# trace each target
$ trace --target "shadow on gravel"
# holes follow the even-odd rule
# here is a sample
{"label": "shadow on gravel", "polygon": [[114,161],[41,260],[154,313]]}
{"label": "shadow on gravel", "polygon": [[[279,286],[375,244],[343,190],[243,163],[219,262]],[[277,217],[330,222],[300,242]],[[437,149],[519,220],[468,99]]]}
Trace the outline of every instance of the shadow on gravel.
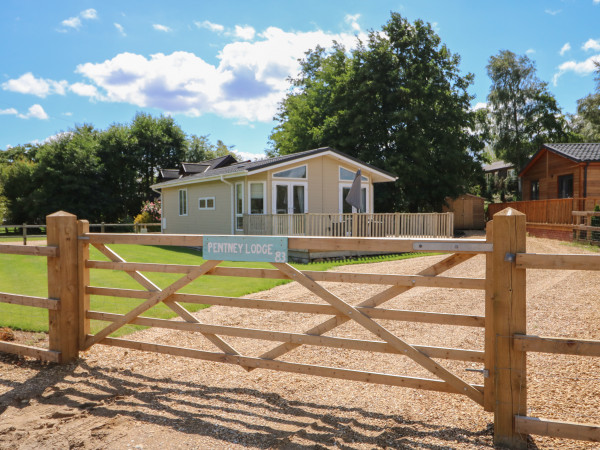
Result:
{"label": "shadow on gravel", "polygon": [[[166,378],[157,378],[127,370],[90,366],[84,359],[75,364],[60,366],[13,360],[29,370],[38,370],[36,374],[24,383],[14,383],[0,379],[0,384],[13,388],[0,397],[0,415],[8,406],[25,407],[33,400],[42,405],[55,406],[57,413],[64,409],[82,411],[86,417],[104,418],[127,417],[142,424],[148,423],[171,428],[174,432],[207,436],[221,442],[223,446],[238,445],[260,448],[312,449],[333,446],[344,448],[359,446],[390,448],[410,448],[447,449],[456,445],[492,448],[492,425],[477,432],[407,420],[397,415],[390,415],[339,405],[299,402],[271,392],[247,388],[232,388],[199,384]],[[10,362],[3,355],[1,361]],[[424,443],[433,440],[436,444]]]}

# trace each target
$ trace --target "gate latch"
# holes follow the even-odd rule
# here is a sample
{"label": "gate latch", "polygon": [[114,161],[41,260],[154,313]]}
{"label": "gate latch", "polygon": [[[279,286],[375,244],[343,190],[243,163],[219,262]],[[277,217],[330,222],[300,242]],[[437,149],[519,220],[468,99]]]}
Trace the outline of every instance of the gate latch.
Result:
{"label": "gate latch", "polygon": [[485,379],[489,377],[489,370],[487,369],[478,369],[466,368],[465,371],[482,373]]}
{"label": "gate latch", "polygon": [[504,261],[513,263],[514,262],[516,261],[516,255],[513,253],[506,253],[504,259]]}

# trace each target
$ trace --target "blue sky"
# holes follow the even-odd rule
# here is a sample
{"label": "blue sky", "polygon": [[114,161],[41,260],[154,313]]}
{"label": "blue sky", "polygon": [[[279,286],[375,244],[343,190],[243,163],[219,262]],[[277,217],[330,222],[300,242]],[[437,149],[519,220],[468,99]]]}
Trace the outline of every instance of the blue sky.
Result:
{"label": "blue sky", "polygon": [[527,55],[536,62],[540,79],[547,81],[564,112],[575,113],[577,100],[594,91],[593,59],[600,61],[600,0],[454,1],[407,0],[403,1],[352,0],[336,1],[111,1],[67,1],[1,0],[0,27],[0,149],[30,142],[38,142],[81,123],[90,123],[103,130],[113,123],[129,123],[137,111],[172,115],[185,132],[222,140],[245,156],[260,155],[268,146],[268,137],[276,123],[272,119],[289,86],[285,78],[298,72],[297,58],[318,44],[328,47],[334,39],[350,47],[370,29],[379,29],[389,19],[390,11],[396,11],[412,21],[418,18],[431,23],[449,49],[462,57],[461,71],[475,73],[473,106],[486,101],[490,83],[485,70],[489,57],[504,49]]}

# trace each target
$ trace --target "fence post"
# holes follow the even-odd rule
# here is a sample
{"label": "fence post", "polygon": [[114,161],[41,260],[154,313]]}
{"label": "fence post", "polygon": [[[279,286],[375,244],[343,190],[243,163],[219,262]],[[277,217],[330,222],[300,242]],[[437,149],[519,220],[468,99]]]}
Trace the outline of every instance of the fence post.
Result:
{"label": "fence post", "polygon": [[23,237],[23,245],[27,245],[27,230],[26,223],[23,223],[22,233]]}
{"label": "fence post", "polygon": [[[89,258],[89,240],[78,240],[78,256],[77,260],[78,270],[78,280],[79,290],[78,294],[79,314],[79,349],[84,348],[84,343],[90,331],[90,320],[86,317],[86,313],[90,308],[90,295],[86,293],[85,287],[90,285],[90,272],[85,263]],[[77,224],[78,237],[89,232],[89,222],[86,220],[79,220]]]}
{"label": "fence post", "polygon": [[513,345],[513,335],[526,333],[526,270],[516,268],[516,254],[526,250],[526,215],[511,208],[506,208],[493,216],[493,322],[495,341],[495,362],[494,366],[495,386],[494,427],[494,444],[515,449],[526,449],[528,436],[517,433],[515,427],[515,415],[527,415],[526,358],[525,352],[516,350]]}
{"label": "fence post", "polygon": [[47,232],[47,242],[49,246],[57,246],[59,254],[55,257],[48,257],[48,298],[55,298],[60,300],[60,308],[56,311],[49,311],[49,349],[61,352],[60,363],[66,363],[76,360],[78,356],[79,344],[79,322],[80,318],[78,302],[78,270],[77,265],[78,247],[77,220],[76,216],[62,211],[46,216]]}
{"label": "fence post", "polygon": [[105,223],[103,222],[101,222],[101,231],[100,231],[101,233],[105,233]]}
{"label": "fence post", "polygon": [[[485,306],[485,318],[484,369],[487,369],[487,375],[484,379],[484,410],[493,413],[495,405],[495,373],[494,369],[495,359],[495,344],[493,306],[494,295],[493,288],[493,254],[487,252],[486,257]],[[493,220],[489,220],[486,225],[486,243],[493,243]]]}

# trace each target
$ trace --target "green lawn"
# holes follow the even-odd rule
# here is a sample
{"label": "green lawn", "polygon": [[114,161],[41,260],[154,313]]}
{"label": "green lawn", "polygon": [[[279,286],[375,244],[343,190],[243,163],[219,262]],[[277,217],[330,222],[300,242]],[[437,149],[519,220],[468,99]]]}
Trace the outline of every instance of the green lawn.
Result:
{"label": "green lawn", "polygon": [[[46,259],[42,257],[0,254],[0,292],[47,297],[47,284]],[[276,280],[211,276],[202,276],[180,291],[184,293],[215,295],[237,297],[268,289],[289,282],[285,280]],[[189,264],[198,265],[204,262],[199,252],[187,248],[131,245],[111,245],[110,247],[127,261],[173,264]],[[16,329],[35,331],[48,331],[48,313],[45,309],[0,303],[0,326],[6,326]],[[143,289],[140,285],[122,271],[92,269],[90,275],[91,285],[95,286],[134,289]],[[124,314],[144,300],[99,296],[91,296],[91,310]],[[409,258],[423,255],[405,254],[355,260],[305,264],[292,264],[297,268],[305,270],[324,270],[341,265]],[[163,289],[183,275],[179,274],[145,273],[147,277]],[[162,318],[170,318],[176,315],[162,303],[142,315]],[[266,268],[272,267],[269,263],[233,262],[223,262],[223,266]],[[129,325],[117,331],[113,336],[120,336],[144,327]],[[90,247],[90,259],[95,260],[108,260],[96,248]],[[92,321],[92,334],[105,326],[104,322]],[[207,305],[184,304],[188,310],[195,311],[207,307]]]}

